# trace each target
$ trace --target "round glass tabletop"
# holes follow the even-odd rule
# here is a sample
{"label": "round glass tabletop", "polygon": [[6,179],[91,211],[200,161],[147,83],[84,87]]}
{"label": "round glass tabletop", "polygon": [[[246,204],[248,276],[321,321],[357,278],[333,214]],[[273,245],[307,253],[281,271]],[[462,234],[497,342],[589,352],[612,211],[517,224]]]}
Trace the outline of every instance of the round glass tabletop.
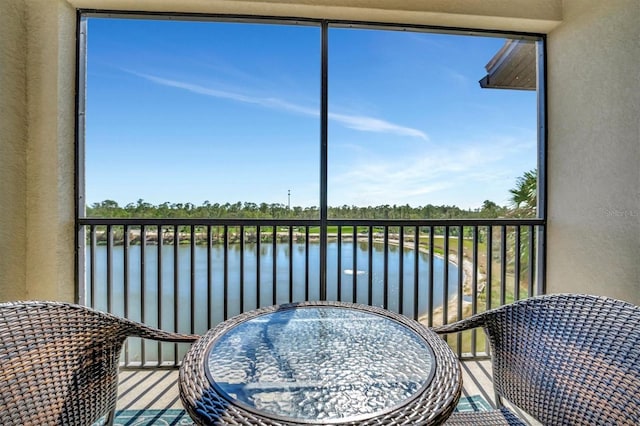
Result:
{"label": "round glass tabletop", "polygon": [[205,368],[209,379],[225,399],[248,410],[279,419],[301,422],[324,423],[331,421],[351,421],[377,416],[405,404],[429,384],[433,374],[433,353],[428,343],[415,331],[392,318],[356,309],[330,306],[311,306],[279,310],[254,317],[238,324],[214,340],[209,349]]}

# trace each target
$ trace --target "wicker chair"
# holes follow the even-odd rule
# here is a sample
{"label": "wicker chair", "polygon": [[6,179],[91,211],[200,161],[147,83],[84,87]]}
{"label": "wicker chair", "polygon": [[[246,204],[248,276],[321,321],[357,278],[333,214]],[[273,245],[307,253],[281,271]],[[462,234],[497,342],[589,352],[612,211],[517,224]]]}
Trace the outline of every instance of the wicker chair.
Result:
{"label": "wicker chair", "polygon": [[435,328],[436,333],[451,333],[482,326],[489,339],[492,358],[494,388],[499,409],[484,413],[454,413],[446,424],[461,425],[484,425],[525,424],[502,404],[502,397],[545,425],[640,425],[640,307],[611,298],[572,294],[554,294],[522,300],[448,325]]}
{"label": "wicker chair", "polygon": [[141,324],[77,305],[54,302],[17,302],[0,304],[0,425],[71,425],[86,426],[92,424],[106,415],[105,424],[113,424],[117,395],[119,358],[125,338],[132,336],[171,342],[195,342],[199,336],[177,334],[154,329]]}

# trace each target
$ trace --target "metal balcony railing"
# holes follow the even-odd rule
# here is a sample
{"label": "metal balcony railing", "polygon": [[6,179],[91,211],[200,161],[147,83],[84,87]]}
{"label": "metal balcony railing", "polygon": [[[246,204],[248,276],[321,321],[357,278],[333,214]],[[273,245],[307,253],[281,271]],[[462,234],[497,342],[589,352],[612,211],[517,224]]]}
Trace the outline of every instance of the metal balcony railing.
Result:
{"label": "metal balcony railing", "polygon": [[[428,326],[446,323],[529,296],[544,293],[544,221],[540,219],[403,220],[330,220],[210,219],[111,219],[79,218],[78,282],[80,303],[167,330],[201,334],[231,316],[262,306],[306,300],[329,299],[381,306],[415,319]],[[177,366],[187,349],[184,345],[128,340],[122,363],[127,367]],[[449,343],[462,359],[485,357],[487,348],[482,331],[472,331],[450,339]]]}

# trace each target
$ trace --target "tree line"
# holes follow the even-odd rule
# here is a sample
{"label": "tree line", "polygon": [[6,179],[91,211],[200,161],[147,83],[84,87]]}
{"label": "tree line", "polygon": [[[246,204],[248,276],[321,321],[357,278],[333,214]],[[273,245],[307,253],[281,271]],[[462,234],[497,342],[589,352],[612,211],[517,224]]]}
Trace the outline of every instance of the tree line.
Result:
{"label": "tree line", "polygon": [[[295,206],[290,208],[286,205],[279,203],[262,203],[258,204],[249,202],[223,203],[211,203],[206,201],[201,205],[196,205],[192,203],[171,203],[167,202],[157,205],[153,205],[140,199],[135,203],[130,203],[121,207],[116,201],[110,200],[94,203],[86,208],[86,217],[117,218],[235,218],[268,219],[317,219],[320,215],[318,206],[306,207]],[[438,206],[429,204],[425,206],[415,207],[407,205],[383,205],[362,207],[345,205],[337,207],[328,207],[330,217],[345,219],[448,219],[471,218],[490,218],[503,217],[508,213],[509,209],[488,200],[483,203],[482,209],[462,209],[456,206],[442,205]]]}
{"label": "tree line", "polygon": [[[281,203],[255,203],[251,202],[213,203],[206,201],[201,205],[190,203],[174,203],[166,202],[156,205],[141,200],[121,206],[116,201],[108,200],[94,203],[86,207],[86,217],[115,218],[239,218],[262,219],[316,219],[320,217],[318,206],[306,207],[297,206],[291,207]],[[463,209],[456,206],[428,204],[424,206],[413,207],[409,205],[383,205],[362,207],[345,205],[328,207],[329,217],[344,219],[399,219],[403,220],[420,219],[463,219],[513,217],[534,217],[536,213],[536,191],[537,177],[536,170],[526,172],[517,180],[515,188],[510,190],[510,206],[501,206],[490,200],[485,200],[480,208],[472,209]]]}

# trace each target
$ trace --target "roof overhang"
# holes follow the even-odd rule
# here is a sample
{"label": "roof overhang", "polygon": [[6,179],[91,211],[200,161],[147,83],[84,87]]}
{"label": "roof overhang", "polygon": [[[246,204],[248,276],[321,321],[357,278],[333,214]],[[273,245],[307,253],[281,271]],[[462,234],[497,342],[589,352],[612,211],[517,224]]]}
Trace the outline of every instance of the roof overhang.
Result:
{"label": "roof overhang", "polygon": [[536,42],[528,40],[517,40],[509,39],[489,62],[485,67],[488,74],[479,81],[481,88],[528,90],[536,90]]}

